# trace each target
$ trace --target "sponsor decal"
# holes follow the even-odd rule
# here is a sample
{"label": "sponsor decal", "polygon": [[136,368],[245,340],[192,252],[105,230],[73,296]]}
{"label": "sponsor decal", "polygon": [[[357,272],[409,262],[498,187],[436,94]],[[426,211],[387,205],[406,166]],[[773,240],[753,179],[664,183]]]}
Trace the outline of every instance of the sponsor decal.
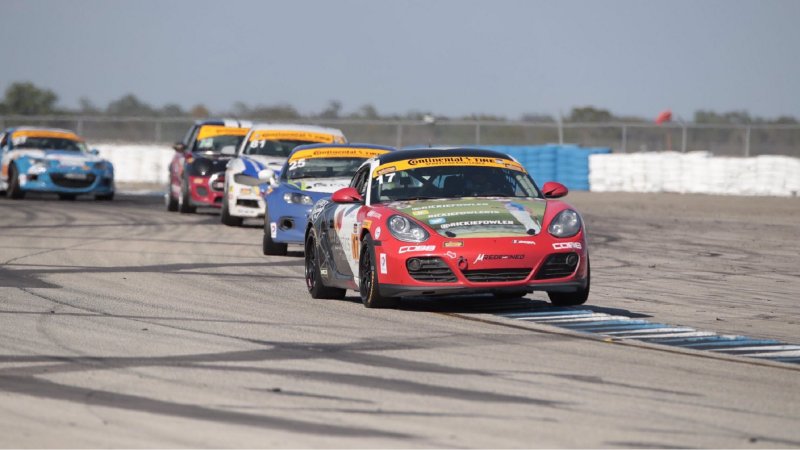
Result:
{"label": "sponsor decal", "polygon": [[228,127],[221,125],[205,125],[200,128],[196,140],[201,140],[218,136],[245,136],[249,130],[248,128]]}
{"label": "sponsor decal", "polygon": [[447,241],[442,245],[445,247],[450,247],[448,248],[457,247],[462,247],[464,246],[464,242],[462,241]]}
{"label": "sponsor decal", "polygon": [[194,184],[202,184],[205,180],[203,178],[197,177],[192,179]]}
{"label": "sponsor decal", "polygon": [[339,210],[335,213],[334,222],[334,226],[337,231],[341,230],[342,225],[342,221],[344,214],[344,208],[339,208]]}
{"label": "sponsor decal", "polygon": [[523,240],[519,240],[514,239],[512,242],[514,244],[534,245],[536,245],[536,243],[535,241]]}
{"label": "sponsor decal", "polygon": [[321,148],[305,150],[301,150],[293,154],[289,160],[290,162],[302,159],[325,158],[361,158],[366,159],[389,152],[388,150],[367,148],[337,147]]}
{"label": "sponsor decal", "polygon": [[379,239],[381,234],[381,227],[377,227],[374,232],[375,238],[375,239]]}
{"label": "sponsor decal", "polygon": [[[505,168],[525,173],[526,171],[523,166],[513,160],[484,157],[457,156],[453,157],[435,157],[417,158],[393,162],[391,166],[393,170],[407,170],[419,167],[456,166],[472,166]],[[380,166],[373,175],[374,177],[383,174],[379,172],[384,169],[384,166]],[[386,168],[391,167],[386,164]]]}
{"label": "sponsor decal", "polygon": [[484,254],[480,253],[476,258],[473,264],[484,261],[497,260],[520,260],[525,259],[525,255],[521,254]]}
{"label": "sponsor decal", "polygon": [[[254,130],[249,137],[249,140],[252,144],[255,141],[280,140],[295,140],[324,143],[333,143],[335,139],[334,135],[326,133],[292,130]],[[251,144],[251,148],[256,145]]]}
{"label": "sponsor decal", "polygon": [[270,228],[271,238],[273,238],[273,239],[277,237],[277,226],[276,222],[271,222],[270,224]]}
{"label": "sponsor decal", "polygon": [[359,230],[359,225],[358,223],[354,223],[353,225],[353,229],[352,234],[357,235]]}
{"label": "sponsor decal", "polygon": [[398,251],[398,254],[402,254],[412,252],[430,252],[435,250],[436,246],[434,245],[413,245],[409,246],[401,246]]}
{"label": "sponsor decal", "polygon": [[352,234],[351,237],[351,249],[353,260],[358,260],[359,258],[360,243],[357,234]]}
{"label": "sponsor decal", "polygon": [[412,215],[415,216],[420,216],[429,214],[429,211],[425,210],[422,210],[418,211],[412,211]]}
{"label": "sponsor decal", "polygon": [[579,242],[564,242],[560,243],[552,243],[553,249],[559,250],[562,249],[582,249],[582,244]]}
{"label": "sponsor decal", "polygon": [[439,227],[442,229],[447,229],[455,227],[476,226],[482,226],[503,225],[501,226],[513,225],[516,223],[511,220],[474,220],[470,221],[455,222],[448,224],[443,224]]}
{"label": "sponsor decal", "polygon": [[388,173],[392,173],[396,171],[396,168],[393,166],[388,166],[383,168],[382,168],[374,172],[373,177],[376,178],[380,176]]}
{"label": "sponsor decal", "polygon": [[322,276],[326,276],[326,278],[328,274],[328,270],[326,269],[320,269],[320,273]]}
{"label": "sponsor decal", "polygon": [[388,272],[387,265],[387,261],[386,254],[381,252],[380,257],[380,273],[383,274],[387,274]]}
{"label": "sponsor decal", "polygon": [[319,216],[324,208],[329,202],[329,200],[325,199],[323,199],[316,202],[312,208],[310,215],[312,222],[316,220]]}
{"label": "sponsor decal", "polygon": [[370,217],[376,219],[381,219],[382,215],[379,213],[373,210],[371,210],[367,213],[367,217]]}
{"label": "sponsor decal", "polygon": [[432,225],[440,225],[446,223],[446,219],[443,217],[436,217],[438,218],[433,218],[428,220],[428,223]]}
{"label": "sponsor decal", "polygon": [[494,215],[501,214],[501,211],[495,210],[467,210],[465,211],[460,211],[440,212],[432,214],[429,214],[429,218],[442,218],[459,216],[466,215]]}
{"label": "sponsor decal", "polygon": [[242,187],[244,188],[240,188],[240,194],[243,195],[250,195],[252,191],[251,192],[251,188],[247,187]]}
{"label": "sponsor decal", "polygon": [[449,258],[454,259],[458,256],[457,255],[455,252],[451,251],[448,251],[445,253]]}
{"label": "sponsor decal", "polygon": [[367,219],[368,220],[364,220],[362,223],[363,228],[368,229],[370,229],[372,224],[372,221]]}

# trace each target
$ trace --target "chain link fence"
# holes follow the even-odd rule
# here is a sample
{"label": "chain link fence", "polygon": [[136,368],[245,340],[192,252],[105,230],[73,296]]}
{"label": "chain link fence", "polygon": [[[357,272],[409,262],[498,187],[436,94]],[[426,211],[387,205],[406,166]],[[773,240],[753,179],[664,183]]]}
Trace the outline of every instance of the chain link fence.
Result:
{"label": "chain link fence", "polygon": [[[365,120],[353,119],[293,119],[289,120],[272,120],[268,122],[302,123],[340,128],[351,142],[373,143],[400,147],[412,145],[505,145],[576,144],[591,147],[609,147],[618,153],[671,150],[684,152],[691,151],[707,151],[719,156],[789,155],[800,158],[800,125],[718,125],[683,123],[672,123],[661,125],[646,123],[557,123],[458,121]],[[27,125],[65,128],[74,130],[91,142],[117,142],[170,144],[180,139],[194,120],[189,118],[83,117],[77,116],[0,116],[0,127]]]}

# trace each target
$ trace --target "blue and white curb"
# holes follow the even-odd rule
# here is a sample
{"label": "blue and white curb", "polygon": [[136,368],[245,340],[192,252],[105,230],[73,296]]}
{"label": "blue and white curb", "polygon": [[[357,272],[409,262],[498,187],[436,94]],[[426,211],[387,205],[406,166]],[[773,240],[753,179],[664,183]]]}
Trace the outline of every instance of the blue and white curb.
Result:
{"label": "blue and white curb", "polygon": [[602,313],[586,309],[559,308],[535,309],[534,310],[493,313],[498,316],[517,320],[554,326],[578,332],[603,336],[617,340],[633,340],[656,344],[706,351],[735,356],[765,359],[779,362],[800,364],[800,345],[789,344],[770,339],[760,339],[737,335],[723,335],[710,331],[703,331],[688,327],[649,322],[645,320],[625,316]]}

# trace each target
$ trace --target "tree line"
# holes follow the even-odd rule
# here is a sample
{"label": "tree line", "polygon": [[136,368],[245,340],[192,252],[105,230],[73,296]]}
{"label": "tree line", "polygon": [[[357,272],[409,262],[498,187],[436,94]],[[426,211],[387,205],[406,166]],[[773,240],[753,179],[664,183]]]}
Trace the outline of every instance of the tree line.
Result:
{"label": "tree line", "polygon": [[[96,105],[86,97],[80,98],[78,108],[66,108],[58,105],[58,95],[50,89],[39,87],[30,82],[14,82],[9,85],[0,104],[0,115],[68,115],[151,117],[173,117],[204,118],[214,116],[230,116],[264,120],[317,119],[415,120],[422,120],[427,117],[433,117],[437,120],[478,120],[486,122],[504,122],[512,119],[498,115],[478,114],[450,117],[428,111],[410,111],[404,114],[381,114],[374,105],[367,104],[349,112],[344,111],[343,104],[337,100],[332,100],[319,112],[303,114],[290,104],[266,105],[249,105],[240,101],[234,103],[229,111],[210,111],[204,104],[196,104],[187,110],[175,103],[168,103],[158,107],[141,100],[133,94],[126,94],[102,107]],[[747,111],[732,111],[719,113],[711,110],[699,110],[694,113],[693,122],[707,124],[799,124],[798,119],[792,116],[782,116],[775,118],[752,117]],[[561,120],[568,122],[652,122],[652,119],[633,116],[618,116],[605,109],[592,106],[573,107]],[[557,118],[549,114],[531,113],[521,115],[518,120],[533,123],[555,123]]]}

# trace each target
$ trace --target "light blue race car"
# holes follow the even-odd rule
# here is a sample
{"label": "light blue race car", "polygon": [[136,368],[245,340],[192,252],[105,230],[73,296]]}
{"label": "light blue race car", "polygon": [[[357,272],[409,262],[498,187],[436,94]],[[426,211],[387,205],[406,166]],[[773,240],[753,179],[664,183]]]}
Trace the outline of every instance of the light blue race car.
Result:
{"label": "light blue race car", "polygon": [[[365,161],[373,157],[395,150],[391,147],[361,144],[318,144],[300,146],[294,149],[283,166],[278,179],[273,181],[266,191],[266,207],[264,223],[263,251],[264,255],[286,255],[288,244],[303,244],[308,214],[315,203],[319,200],[329,198],[333,192],[350,184],[352,176]],[[262,180],[269,178],[270,170],[254,175]]]}
{"label": "light blue race car", "polygon": [[109,162],[98,157],[96,150],[88,150],[83,139],[70,130],[30,127],[18,127],[5,130],[0,136],[0,192],[6,192],[11,199],[22,199],[28,191],[56,193],[61,199],[72,200],[79,195],[85,194],[94,195],[95,200],[113,200],[115,190],[113,165]]}

